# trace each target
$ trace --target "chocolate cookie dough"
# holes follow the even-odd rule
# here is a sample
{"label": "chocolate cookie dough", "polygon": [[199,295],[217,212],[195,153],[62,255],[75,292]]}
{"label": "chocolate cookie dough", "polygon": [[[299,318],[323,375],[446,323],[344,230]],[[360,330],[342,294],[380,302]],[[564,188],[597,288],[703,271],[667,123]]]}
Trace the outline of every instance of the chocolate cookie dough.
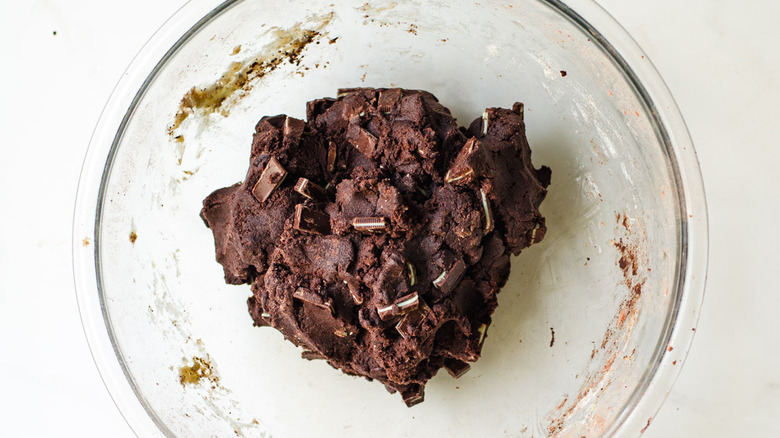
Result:
{"label": "chocolate cookie dough", "polygon": [[248,174],[242,183],[215,191],[204,200],[201,216],[214,233],[217,261],[224,266],[225,280],[231,284],[251,283],[252,294],[247,303],[256,326],[272,326],[303,350],[304,359],[322,359],[346,373],[380,381],[392,393],[398,391],[409,407],[424,400],[424,385],[442,366],[457,379],[479,358],[499,293],[509,274],[510,256],[545,237],[545,221],[538,210],[550,181],[550,168],[534,169],[525,133],[522,104],[516,103],[512,109],[489,108],[466,129],[458,127],[449,110],[427,91],[361,88],[340,90],[337,99],[328,98],[307,102],[307,122],[283,115],[261,118],[254,135]]}

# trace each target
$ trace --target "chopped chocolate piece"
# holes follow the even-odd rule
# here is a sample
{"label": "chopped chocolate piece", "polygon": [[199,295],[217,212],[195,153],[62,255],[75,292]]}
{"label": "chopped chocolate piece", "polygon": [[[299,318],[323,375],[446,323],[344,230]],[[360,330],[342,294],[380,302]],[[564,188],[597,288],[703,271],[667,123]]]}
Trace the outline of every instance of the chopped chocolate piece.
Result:
{"label": "chopped chocolate piece", "polygon": [[537,223],[531,231],[531,235],[530,240],[531,244],[533,244],[541,242],[544,237],[545,233],[545,229],[542,229],[542,226],[538,224]]}
{"label": "chopped chocolate piece", "polygon": [[295,208],[294,224],[294,228],[300,231],[322,235],[330,234],[330,224],[328,215],[323,213],[312,210],[302,204],[298,204]]}
{"label": "chopped chocolate piece", "polygon": [[278,129],[282,129],[287,116],[283,114],[272,116],[265,116],[261,118],[260,122],[264,122]]}
{"label": "chopped chocolate piece", "polygon": [[252,190],[252,193],[257,200],[261,202],[265,202],[275,189],[279,187],[287,175],[287,171],[282,166],[274,157],[271,157],[265,168],[261,174],[257,182]]}
{"label": "chopped chocolate piece", "polygon": [[410,294],[398,299],[394,304],[399,309],[400,313],[407,313],[417,308],[419,304],[419,298],[418,293],[414,292]]}
{"label": "chopped chocolate piece", "polygon": [[327,192],[323,188],[316,184],[305,178],[299,178],[294,188],[295,191],[308,198],[314,200],[322,201],[327,199]]}
{"label": "chopped chocolate piece", "polygon": [[337,146],[335,142],[331,140],[327,143],[329,144],[327,154],[327,168],[328,172],[334,172],[336,167],[337,151]]}
{"label": "chopped chocolate piece", "polygon": [[488,234],[494,230],[493,211],[489,200],[484,190],[480,188],[480,193],[484,216],[484,234]]}
{"label": "chopped chocolate piece", "polygon": [[370,158],[373,154],[377,145],[377,138],[365,129],[356,124],[352,124],[347,132],[346,138],[348,142],[366,156]]}
{"label": "chopped chocolate piece", "polygon": [[325,299],[311,290],[302,287],[298,287],[293,294],[293,297],[305,302],[330,311],[331,314],[335,315],[335,311],[331,298]]}
{"label": "chopped chocolate piece", "polygon": [[398,314],[398,308],[392,304],[387,306],[377,309],[377,313],[381,320],[387,320]]}
{"label": "chopped chocolate piece", "polygon": [[379,93],[378,105],[377,108],[380,112],[387,114],[390,113],[400,100],[402,96],[402,89],[394,89],[384,90]]}
{"label": "chopped chocolate piece", "polygon": [[305,126],[305,122],[301,120],[291,117],[286,117],[285,122],[283,130],[283,134],[285,138],[295,142],[299,141],[303,133]]}
{"label": "chopped chocolate piece", "polygon": [[513,112],[518,115],[523,119],[524,115],[524,104],[520,102],[517,102],[513,105],[512,110]]}
{"label": "chopped chocolate piece", "polygon": [[479,337],[478,341],[479,345],[482,345],[486,336],[487,330],[487,324],[481,324],[478,329]]}
{"label": "chopped chocolate piece", "polygon": [[389,226],[387,218],[383,217],[357,217],[352,220],[352,226],[357,230],[363,232],[377,232],[386,230]]}
{"label": "chopped chocolate piece", "polygon": [[354,88],[338,88],[337,91],[337,96],[338,98],[342,98],[348,95],[358,92],[362,90],[367,90],[364,88],[356,88],[352,87]]}
{"label": "chopped chocolate piece", "polygon": [[463,260],[458,259],[449,269],[444,270],[432,283],[445,294],[447,294],[455,288],[466,270],[466,266]]}
{"label": "chopped chocolate piece", "polygon": [[463,147],[454,160],[445,176],[445,183],[455,183],[458,185],[467,185],[477,180],[477,177],[491,177],[494,171],[488,164],[488,159],[484,154],[483,149],[479,141],[475,138],[470,138]]}
{"label": "chopped chocolate piece", "polygon": [[444,362],[444,366],[448,372],[452,377],[457,379],[470,370],[470,365],[467,363],[459,360],[453,359],[446,359]]}
{"label": "chopped chocolate piece", "polygon": [[415,335],[419,326],[427,317],[431,310],[420,298],[419,300],[417,309],[406,314],[402,318],[395,326],[396,330],[403,338],[407,339]]}
{"label": "chopped chocolate piece", "polygon": [[323,113],[332,105],[338,100],[330,98],[323,98],[313,101],[307,102],[307,110],[306,114],[307,120],[311,121],[318,116]]}
{"label": "chopped chocolate piece", "polygon": [[400,298],[391,304],[377,309],[377,312],[381,320],[387,320],[400,315],[406,314],[417,309],[419,304],[419,298],[418,293],[414,292],[412,293]]}
{"label": "chopped chocolate piece", "polygon": [[445,177],[445,182],[449,183],[458,181],[468,177],[473,177],[474,172],[473,168],[467,166],[457,169],[451,169],[447,173]]}
{"label": "chopped chocolate piece", "polygon": [[301,357],[304,359],[311,360],[326,359],[326,357],[320,353],[312,350],[304,349],[301,354]]}
{"label": "chopped chocolate piece", "polygon": [[346,284],[354,304],[359,305],[363,303],[364,299],[360,290],[358,282],[355,278],[350,276],[349,280],[343,280],[344,284]]}
{"label": "chopped chocolate piece", "polygon": [[409,262],[407,262],[407,273],[409,282],[409,286],[415,286],[416,282],[416,272],[415,268],[413,264]]}
{"label": "chopped chocolate piece", "polygon": [[409,407],[411,407],[424,401],[424,386],[417,384],[413,384],[406,390],[401,393],[402,397],[405,404]]}
{"label": "chopped chocolate piece", "polygon": [[[345,372],[377,380],[392,393],[399,391],[409,405],[422,401],[424,384],[443,367],[458,377],[481,355],[497,296],[510,273],[510,256],[545,237],[545,222],[538,212],[551,176],[549,168],[534,168],[525,134],[522,103],[515,104],[511,109],[489,108],[466,128],[460,128],[450,113],[432,94],[417,90],[355,88],[342,90],[338,99],[320,99],[307,103],[305,122],[283,115],[262,118],[255,127],[249,169],[243,183],[217,190],[204,200],[201,216],[214,235],[217,261],[222,264],[228,284],[250,283],[252,296],[246,301],[255,326],[269,326],[282,332],[287,340],[303,348],[303,358],[326,359],[328,364]],[[284,180],[286,173],[295,176],[292,181]]]}

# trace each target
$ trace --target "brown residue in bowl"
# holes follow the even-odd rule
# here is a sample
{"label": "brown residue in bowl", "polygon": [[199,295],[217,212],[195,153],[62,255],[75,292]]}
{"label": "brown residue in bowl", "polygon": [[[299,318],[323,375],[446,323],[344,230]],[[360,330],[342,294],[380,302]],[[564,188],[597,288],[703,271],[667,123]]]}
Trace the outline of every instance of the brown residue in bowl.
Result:
{"label": "brown residue in bowl", "polygon": [[[549,436],[563,436],[564,423],[577,412],[580,403],[592,403],[592,397],[599,398],[605,388],[612,384],[612,372],[622,348],[627,345],[638,317],[638,302],[641,297],[643,287],[647,280],[646,276],[647,270],[639,267],[649,264],[644,249],[647,244],[647,236],[635,229],[630,218],[624,213],[616,213],[616,228],[625,236],[610,242],[619,251],[615,266],[620,270],[628,294],[621,303],[612,322],[608,325],[598,349],[594,348],[590,355],[591,363],[600,364],[596,369],[586,370],[584,383],[575,399],[567,398],[550,414],[547,429]],[[596,433],[606,427],[606,418],[599,423],[593,421],[589,425],[590,431]],[[634,351],[624,357],[629,364],[633,363]],[[641,223],[637,226],[641,229]]]}
{"label": "brown residue in bowl", "polygon": [[358,8],[359,12],[360,11],[367,14],[377,14],[394,9],[398,4],[395,2],[391,2],[383,6],[379,6],[373,5],[368,1]]}
{"label": "brown residue in bowl", "polygon": [[553,327],[550,327],[551,335],[550,347],[553,347],[555,340],[555,332]]}
{"label": "brown residue in bowl", "polygon": [[[209,85],[192,87],[182,98],[172,123],[167,130],[171,139],[181,143],[185,140],[175,132],[186,119],[197,112],[199,115],[206,116],[213,113],[219,113],[227,117],[230,109],[226,103],[227,99],[234,95],[239,99],[248,92],[256,81],[279,68],[284,63],[300,66],[304,49],[311,43],[319,40],[325,34],[324,30],[333,18],[333,13],[311,17],[307,24],[297,23],[288,29],[272,28],[271,33],[273,39],[259,54],[241,61],[232,62],[219,79]],[[240,51],[240,45],[233,50],[233,56]],[[183,157],[179,153],[179,165]]]}
{"label": "brown residue in bowl", "polygon": [[640,434],[643,434],[649,427],[651,423],[652,419],[652,417],[649,417],[644,427],[640,430]]}
{"label": "brown residue in bowl", "polygon": [[129,239],[130,243],[134,245],[138,237],[136,231],[132,230],[129,234]]}
{"label": "brown residue in bowl", "polygon": [[216,378],[208,358],[205,359],[195,356],[192,358],[193,364],[180,367],[180,382],[183,386],[189,384],[196,384],[200,383],[201,379],[206,379],[215,380]]}

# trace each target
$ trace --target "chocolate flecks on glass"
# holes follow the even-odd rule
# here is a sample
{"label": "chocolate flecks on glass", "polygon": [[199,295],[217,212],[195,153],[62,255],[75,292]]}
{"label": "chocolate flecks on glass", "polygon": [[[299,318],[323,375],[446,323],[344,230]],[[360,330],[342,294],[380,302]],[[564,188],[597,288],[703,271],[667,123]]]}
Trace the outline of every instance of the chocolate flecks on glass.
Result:
{"label": "chocolate flecks on glass", "polygon": [[339,97],[314,100],[306,105],[306,121],[282,115],[262,118],[256,126],[246,180],[236,185],[217,190],[204,200],[201,216],[214,233],[217,261],[223,265],[226,283],[251,283],[252,296],[247,301],[255,326],[271,326],[281,331],[288,340],[303,348],[302,358],[323,360],[347,373],[377,380],[411,406],[423,400],[425,383],[442,368],[457,378],[480,356],[500,290],[509,275],[510,256],[545,237],[545,221],[538,210],[550,181],[550,169],[532,167],[521,103],[511,109],[489,108],[466,129],[459,128],[449,111],[430,93],[414,90],[357,88],[339,90]]}

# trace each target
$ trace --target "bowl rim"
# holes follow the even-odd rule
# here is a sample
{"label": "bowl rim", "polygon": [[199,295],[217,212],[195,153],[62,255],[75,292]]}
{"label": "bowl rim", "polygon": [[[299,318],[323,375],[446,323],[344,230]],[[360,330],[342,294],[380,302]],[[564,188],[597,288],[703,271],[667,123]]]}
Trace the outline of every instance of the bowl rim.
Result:
{"label": "bowl rim", "polygon": [[[698,161],[689,133],[679,109],[663,79],[637,43],[613,17],[593,0],[536,0],[556,10],[587,33],[621,69],[642,99],[671,160],[677,187],[681,232],[678,251],[682,261],[677,269],[677,289],[666,323],[666,331],[659,341],[650,366],[612,426],[604,436],[639,436],[645,431],[670,392],[682,368],[694,337],[704,296],[708,257],[708,225],[705,193]],[[113,336],[108,313],[102,299],[100,272],[100,222],[104,184],[125,127],[149,84],[159,70],[193,34],[212,19],[242,0],[191,0],[178,9],[152,36],[133,59],[116,85],[102,111],[89,143],[79,179],[73,219],[72,239],[73,275],[80,317],[93,359],[113,401],[132,430],[139,436],[175,436],[156,415],[127,376],[127,370]]]}

